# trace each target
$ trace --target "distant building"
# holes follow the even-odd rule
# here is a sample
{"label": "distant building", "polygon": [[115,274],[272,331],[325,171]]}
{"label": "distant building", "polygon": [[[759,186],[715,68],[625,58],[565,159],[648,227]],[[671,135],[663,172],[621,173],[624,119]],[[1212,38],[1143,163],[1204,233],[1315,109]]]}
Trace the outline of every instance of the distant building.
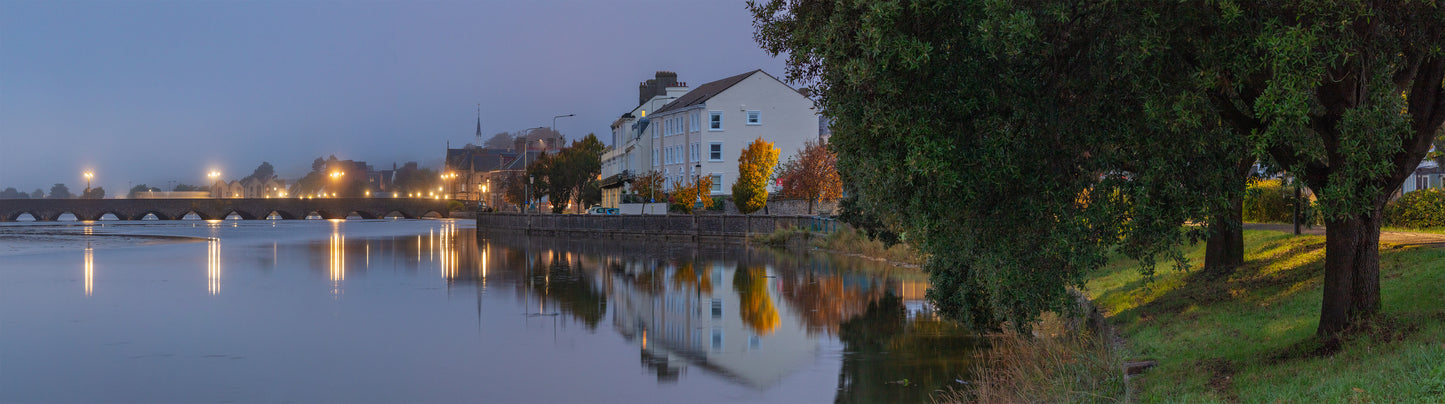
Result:
{"label": "distant building", "polygon": [[[513,147],[508,149],[490,148],[468,144],[461,148],[447,148],[442,176],[448,179],[448,192],[453,199],[476,202],[482,205],[495,207],[500,205],[503,199],[501,195],[502,175],[525,172],[525,165],[534,162],[545,152],[555,152],[560,145],[553,139],[542,139],[543,142],[529,142],[524,138],[517,138],[513,143]],[[480,118],[478,118],[475,136],[480,140],[482,136]]]}
{"label": "distant building", "polygon": [[1427,159],[1419,165],[1413,173],[1406,178],[1402,185],[1401,189],[1402,193],[1408,193],[1418,190],[1434,188],[1445,188],[1445,167],[1442,167],[1432,160]]}

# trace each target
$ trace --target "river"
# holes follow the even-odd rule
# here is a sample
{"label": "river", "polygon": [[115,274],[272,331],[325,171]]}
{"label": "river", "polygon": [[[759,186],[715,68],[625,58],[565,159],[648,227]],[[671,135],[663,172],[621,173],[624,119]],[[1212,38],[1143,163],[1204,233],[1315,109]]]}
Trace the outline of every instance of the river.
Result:
{"label": "river", "polygon": [[187,221],[0,223],[0,402],[790,402],[926,402],[935,389],[963,388],[979,342],[971,333],[934,316],[924,301],[925,276],[864,260],[813,253],[792,253],[737,246],[540,238],[477,231],[471,222],[459,220]]}

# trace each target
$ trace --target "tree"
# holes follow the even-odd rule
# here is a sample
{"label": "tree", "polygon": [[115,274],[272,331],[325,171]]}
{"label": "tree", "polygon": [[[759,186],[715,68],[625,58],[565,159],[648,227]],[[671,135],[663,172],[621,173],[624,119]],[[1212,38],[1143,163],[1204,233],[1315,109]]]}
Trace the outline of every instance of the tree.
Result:
{"label": "tree", "polygon": [[1233,83],[1224,110],[1254,118],[1256,126],[1249,136],[1259,148],[1317,192],[1327,231],[1323,299],[1317,335],[1327,339],[1370,320],[1380,311],[1379,236],[1382,208],[1425,155],[1445,120],[1445,56],[1439,47],[1445,37],[1445,12],[1433,3],[1380,4],[1340,1],[1312,3],[1245,3],[1238,9],[1204,10],[1217,13],[1201,20],[1201,31],[1217,32],[1211,40],[1199,41],[1192,50],[1208,60],[1223,60],[1241,54],[1261,56],[1252,63],[1229,62],[1200,71]]}
{"label": "tree", "polygon": [[19,192],[18,190],[12,187],[8,187],[1,191],[0,192],[0,199],[29,199],[29,195],[24,193]]}
{"label": "tree", "polygon": [[[858,182],[868,205],[907,213],[902,226],[930,252],[931,297],[943,313],[989,323],[997,317],[1025,321],[1051,303],[1035,304],[1012,296],[1051,301],[1084,270],[1098,266],[1107,247],[1118,244],[1127,255],[1149,258],[1198,233],[1177,230],[1182,219],[1198,223],[1225,222],[1241,164],[1261,152],[1316,190],[1327,229],[1324,294],[1317,335],[1329,340],[1379,313],[1378,235],[1381,205],[1423,157],[1445,118],[1445,57],[1438,48],[1445,33],[1445,14],[1432,2],[1373,4],[1353,1],[1287,2],[1102,2],[1085,5],[1047,0],[976,4],[877,1],[866,6],[775,0],[751,4],[759,41],[772,53],[789,52],[789,78],[818,80],[823,109],[835,116],[833,139],[845,179]],[[957,228],[971,229],[969,235],[947,234]],[[946,198],[948,209],[928,206]],[[1027,270],[1023,265],[1037,265],[1049,272]]]}
{"label": "tree", "polygon": [[152,192],[157,192],[161,191],[159,188],[151,187],[145,184],[141,184],[135,186],[130,189],[127,195],[127,198],[133,199],[137,197],[139,193]]}
{"label": "tree", "polygon": [[[571,146],[555,154],[543,154],[527,168],[528,175],[536,177],[535,193],[548,195],[554,213],[562,213],[575,197],[580,197],[587,189],[589,183],[595,183],[600,172],[600,157],[605,148],[593,133],[581,140],[573,142]],[[578,198],[577,211],[582,209],[586,198]],[[600,202],[600,188],[595,199]]]}
{"label": "tree", "polygon": [[708,195],[712,186],[712,181],[711,176],[698,176],[694,178],[685,178],[685,182],[675,181],[671,184],[673,190],[670,201],[673,207],[682,211],[688,214],[694,213],[695,203],[699,201],[703,203],[704,208],[712,208],[716,202]]}
{"label": "tree", "polygon": [[242,179],[256,179],[262,181],[266,181],[275,178],[274,167],[268,162],[262,162],[253,172],[252,174]]}
{"label": "tree", "polygon": [[204,186],[200,186],[180,183],[174,186],[172,190],[179,192],[207,191],[210,189]]}
{"label": "tree", "polygon": [[1008,321],[1022,330],[1044,310],[1066,311],[1073,303],[1067,291],[1117,251],[1138,259],[1146,273],[1162,258],[1182,266],[1185,258],[1172,247],[1187,240],[1201,240],[1206,230],[1181,223],[1209,223],[1224,203],[1222,188],[1230,154],[1213,136],[1220,130],[1195,113],[1198,100],[1189,93],[1161,92],[1190,77],[1180,70],[1157,70],[1166,64],[1147,30],[1138,29],[1144,18],[1120,19],[1121,13],[1139,13],[1142,5],[1124,1],[1083,4],[1062,1],[972,2],[882,0],[863,3],[837,3],[820,0],[750,1],[759,43],[773,55],[787,54],[789,80],[813,83],[822,110],[832,118],[830,149],[837,154],[837,172],[859,196],[859,207],[890,220],[926,257],[932,285],[928,295],[940,313],[986,330]]}
{"label": "tree", "polygon": [[783,165],[779,168],[778,179],[781,184],[780,196],[808,200],[809,214],[813,213],[815,204],[820,201],[836,200],[842,196],[842,184],[836,168],[837,156],[823,144],[807,140],[803,147]]}
{"label": "tree", "polygon": [[509,149],[513,147],[514,136],[506,132],[501,132],[495,134],[483,143],[484,147],[495,149]]}
{"label": "tree", "polygon": [[69,199],[74,197],[69,191],[67,186],[61,183],[58,183],[53,185],[49,193],[49,199]]}
{"label": "tree", "polygon": [[654,203],[658,200],[667,200],[667,195],[664,190],[665,179],[660,172],[654,170],[635,177],[629,186],[638,197],[650,203]]}
{"label": "tree", "polygon": [[761,209],[766,205],[768,196],[768,184],[778,160],[779,150],[770,142],[766,142],[760,137],[750,144],[739,154],[739,176],[732,188],[732,196],[739,211],[744,214],[750,214]]}
{"label": "tree", "polygon": [[38,188],[37,189],[33,191],[30,195],[30,199],[40,199],[44,198],[45,195],[42,189]]}
{"label": "tree", "polygon": [[499,186],[503,193],[503,200],[520,208],[523,204],[526,197],[525,178],[522,172],[516,171],[510,171],[502,174]]}
{"label": "tree", "polygon": [[79,197],[82,199],[103,199],[105,195],[104,187],[95,187],[93,188],[89,188],[83,191],[82,195]]}
{"label": "tree", "polygon": [[745,267],[740,263],[735,269],[733,277],[733,287],[739,297],[739,313],[744,324],[754,333],[758,335],[768,335],[775,331],[780,324],[778,312],[772,303],[768,290],[768,282],[765,269],[761,267]]}

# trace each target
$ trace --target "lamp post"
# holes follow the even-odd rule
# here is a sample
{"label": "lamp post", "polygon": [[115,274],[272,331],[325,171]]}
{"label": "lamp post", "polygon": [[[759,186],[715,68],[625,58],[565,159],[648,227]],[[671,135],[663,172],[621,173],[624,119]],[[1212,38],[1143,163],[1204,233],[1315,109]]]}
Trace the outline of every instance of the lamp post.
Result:
{"label": "lamp post", "polygon": [[93,176],[94,175],[92,171],[85,171],[84,170],[83,175],[86,179],[86,188],[87,192],[90,189],[91,185],[91,180]]}
{"label": "lamp post", "polygon": [[[345,175],[345,171],[332,171],[329,175],[333,181],[339,181],[341,177]],[[336,197],[336,193],[333,191],[331,194],[332,197]],[[323,191],[323,197],[327,196]]]}
{"label": "lamp post", "polygon": [[[522,154],[522,171],[523,175],[526,175],[527,163],[526,159],[530,145],[530,141],[526,139],[524,134],[524,146],[521,152]],[[530,202],[530,183],[524,181],[524,197],[525,197],[522,209],[525,212]],[[542,128],[542,127],[527,129],[527,132]],[[541,139],[538,141],[543,145],[545,151],[545,142]]]}
{"label": "lamp post", "polygon": [[552,122],[552,126],[548,129],[557,135],[557,142],[553,144],[555,149],[561,149],[561,138],[560,133],[555,130],[555,123],[558,118],[567,117],[574,117],[576,114],[569,114],[563,115],[554,116]]}
{"label": "lamp post", "polygon": [[[218,180],[218,179],[221,174],[219,171],[213,170],[206,174],[208,178],[212,180],[214,187],[214,182]],[[218,192],[214,192],[214,197],[220,198],[224,198],[224,193],[225,195],[226,190],[222,189],[222,190]]]}
{"label": "lamp post", "polygon": [[698,214],[702,207],[702,200],[701,196],[702,192],[700,181],[700,171],[701,167],[700,162],[695,165],[694,176],[695,174],[694,189],[696,200],[694,206],[694,215]]}

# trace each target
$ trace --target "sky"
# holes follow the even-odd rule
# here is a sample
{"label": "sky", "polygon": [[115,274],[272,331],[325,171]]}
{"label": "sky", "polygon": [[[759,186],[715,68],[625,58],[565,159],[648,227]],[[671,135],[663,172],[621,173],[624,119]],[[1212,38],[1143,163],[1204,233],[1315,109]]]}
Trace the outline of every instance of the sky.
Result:
{"label": "sky", "polygon": [[479,104],[483,136],[551,125],[555,115],[577,114],[556,120],[556,129],[574,141],[591,132],[608,142],[611,122],[637,105],[637,85],[661,70],[673,71],[691,87],[758,68],[783,79],[785,59],[769,55],[754,42],[752,22],[743,1],[546,0],[534,1],[52,1],[0,0],[0,186],[27,192],[65,182],[74,194],[85,187],[84,171],[94,171],[92,186],[103,186],[112,197],[140,183],[165,188],[174,182],[203,185],[212,169],[233,180],[249,175],[262,161],[270,162],[283,179],[304,176],[317,156],[364,161],[381,170],[413,160],[436,169],[447,147],[474,143]]}

